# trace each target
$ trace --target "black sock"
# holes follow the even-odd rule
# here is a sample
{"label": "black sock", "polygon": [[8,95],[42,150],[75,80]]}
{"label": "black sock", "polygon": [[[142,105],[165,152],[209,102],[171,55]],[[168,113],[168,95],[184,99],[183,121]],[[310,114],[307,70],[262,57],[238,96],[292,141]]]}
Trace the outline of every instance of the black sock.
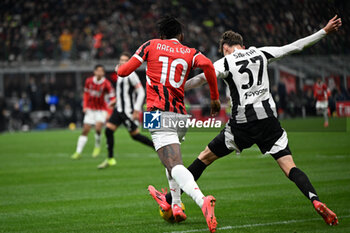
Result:
{"label": "black sock", "polygon": [[151,140],[147,137],[143,135],[142,136],[139,132],[139,134],[133,135],[130,136],[135,140],[140,142],[153,148],[154,148],[154,146],[152,140]]}
{"label": "black sock", "polygon": [[294,167],[290,170],[289,175],[289,179],[294,182],[304,195],[312,202],[315,200],[320,201],[315,190],[305,173],[303,172],[299,169],[295,167]]}
{"label": "black sock", "polygon": [[106,128],[105,133],[107,143],[108,157],[109,158],[113,158],[114,154],[113,152],[114,148],[114,131],[108,128]]}
{"label": "black sock", "polygon": [[[200,177],[205,169],[206,169],[207,165],[203,163],[200,159],[197,158],[188,168],[189,171],[191,172],[193,176],[195,181],[197,181]],[[172,197],[170,191],[166,196],[166,200],[171,206],[172,201]],[[181,190],[181,195],[183,192],[183,190]]]}

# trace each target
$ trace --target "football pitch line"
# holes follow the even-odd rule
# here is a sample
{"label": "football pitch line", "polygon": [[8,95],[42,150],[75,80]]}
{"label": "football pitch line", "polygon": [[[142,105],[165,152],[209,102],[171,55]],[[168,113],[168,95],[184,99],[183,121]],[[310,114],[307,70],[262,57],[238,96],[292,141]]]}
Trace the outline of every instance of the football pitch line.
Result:
{"label": "football pitch line", "polygon": [[[237,229],[248,228],[264,226],[280,225],[294,223],[298,223],[310,221],[323,220],[319,218],[312,218],[310,219],[292,220],[273,222],[264,223],[250,224],[241,225],[231,226],[226,226],[217,228],[217,230],[226,230]],[[183,231],[179,231],[163,232],[166,233],[184,233],[199,232],[203,232],[203,231],[207,232],[208,231],[207,227],[206,229],[196,229]],[[346,215],[338,218],[340,220],[346,218],[350,218],[350,215]]]}

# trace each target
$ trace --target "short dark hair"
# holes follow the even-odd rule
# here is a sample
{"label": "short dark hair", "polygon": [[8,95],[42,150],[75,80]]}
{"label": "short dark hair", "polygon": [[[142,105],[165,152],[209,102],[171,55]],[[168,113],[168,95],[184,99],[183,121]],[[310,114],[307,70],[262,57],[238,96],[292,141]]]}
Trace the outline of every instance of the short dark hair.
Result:
{"label": "short dark hair", "polygon": [[123,56],[127,56],[129,59],[131,56],[131,54],[130,53],[125,51],[126,52],[122,52],[120,55],[120,57]]}
{"label": "short dark hair", "polygon": [[231,30],[224,32],[221,37],[219,44],[219,52],[223,54],[223,45],[226,44],[230,46],[237,45],[243,46],[243,38],[240,34],[235,32]]}
{"label": "short dark hair", "polygon": [[98,70],[96,69],[101,68],[104,70],[105,70],[105,67],[101,64],[97,64],[96,66],[95,64],[94,70]]}
{"label": "short dark hair", "polygon": [[182,25],[175,17],[171,16],[166,16],[159,20],[158,23],[158,31],[162,39],[169,39],[174,38],[181,34],[182,34]]}

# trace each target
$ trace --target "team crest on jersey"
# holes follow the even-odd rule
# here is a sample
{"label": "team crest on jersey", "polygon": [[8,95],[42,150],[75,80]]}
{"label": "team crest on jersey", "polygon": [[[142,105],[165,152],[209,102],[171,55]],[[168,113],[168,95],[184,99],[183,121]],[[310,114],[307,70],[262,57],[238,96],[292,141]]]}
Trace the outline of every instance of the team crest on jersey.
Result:
{"label": "team crest on jersey", "polygon": [[143,128],[148,129],[160,129],[161,127],[161,112],[157,111],[149,112],[144,112],[143,119]]}

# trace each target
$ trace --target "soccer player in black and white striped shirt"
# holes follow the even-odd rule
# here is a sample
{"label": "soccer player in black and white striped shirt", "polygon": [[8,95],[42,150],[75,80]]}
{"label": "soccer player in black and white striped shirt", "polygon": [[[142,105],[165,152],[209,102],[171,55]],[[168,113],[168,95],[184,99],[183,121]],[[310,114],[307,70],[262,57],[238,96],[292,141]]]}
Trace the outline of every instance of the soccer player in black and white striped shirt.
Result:
{"label": "soccer player in black and white striped shirt", "polygon": [[[116,99],[110,103],[110,106],[116,106],[106,125],[105,136],[106,136],[108,153],[108,158],[97,167],[101,169],[107,167],[116,165],[116,161],[114,157],[114,133],[121,124],[125,126],[129,132],[130,135],[133,139],[153,148],[153,143],[150,139],[145,136],[140,134],[140,130],[138,128],[138,121],[140,114],[142,110],[142,106],[145,98],[145,92],[137,74],[134,72],[127,77],[121,78],[117,78],[116,83]],[[126,63],[130,58],[130,54],[125,52],[121,54],[119,62],[120,65]]]}
{"label": "soccer player in black and white striped shirt", "polygon": [[[265,154],[270,154],[277,162],[280,167],[288,178],[295,183],[300,190],[312,203],[315,209],[323,218],[326,223],[330,225],[337,225],[338,221],[337,217],[324,203],[320,202],[319,198],[314,188],[305,173],[295,166],[288,144],[287,134],[281,127],[276,115],[276,106],[269,91],[269,80],[267,69],[268,64],[287,55],[301,51],[305,48],[314,44],[331,32],[338,30],[341,25],[341,19],[334,16],[324,28],[309,36],[284,46],[278,47],[266,47],[258,48],[252,47],[245,49],[241,35],[232,31],[228,31],[223,34],[220,43],[220,51],[226,56],[214,63],[218,78],[222,78],[229,87],[232,105],[232,116],[226,126],[208,145],[188,168],[196,180],[200,177],[205,168],[216,160],[229,154],[234,151],[239,153],[244,149],[250,148],[253,144],[257,144],[261,152]],[[204,74],[199,74],[186,82],[185,89],[186,90],[203,85],[206,81]],[[167,194],[166,199],[168,203],[171,203],[171,195]]]}

